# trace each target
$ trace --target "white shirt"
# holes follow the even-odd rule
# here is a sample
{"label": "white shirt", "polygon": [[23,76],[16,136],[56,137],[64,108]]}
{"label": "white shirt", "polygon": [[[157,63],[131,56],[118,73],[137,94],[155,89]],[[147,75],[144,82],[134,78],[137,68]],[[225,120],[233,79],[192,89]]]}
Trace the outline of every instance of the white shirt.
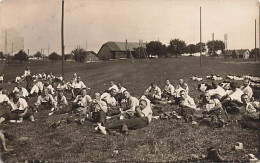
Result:
{"label": "white shirt", "polygon": [[245,87],[243,86],[242,85],[241,89],[243,92],[243,93],[248,95],[251,100],[253,93],[252,89],[249,85]]}
{"label": "white shirt", "polygon": [[14,92],[18,92],[20,96],[21,95],[23,97],[27,97],[29,95],[28,91],[24,88],[22,87],[20,91],[16,86],[13,91]]}
{"label": "white shirt", "polygon": [[209,96],[218,95],[221,97],[225,96],[227,93],[221,86],[217,86],[217,88],[215,89],[213,89],[206,91],[211,95]]}
{"label": "white shirt", "polygon": [[25,99],[21,98],[19,98],[16,104],[15,102],[14,104],[13,99],[9,100],[8,103],[11,107],[11,111],[18,110],[25,110],[26,107],[28,107],[28,105]]}
{"label": "white shirt", "polygon": [[164,88],[163,91],[171,94],[172,95],[176,94],[175,93],[175,89],[173,85],[171,84],[167,85],[166,84]]}
{"label": "white shirt", "polygon": [[58,84],[57,89],[62,90],[67,90],[68,88],[66,84],[62,85],[63,84]]}
{"label": "white shirt", "polygon": [[127,90],[125,89],[127,88],[121,87],[118,92],[119,93],[124,94],[122,93]]}
{"label": "white shirt", "polygon": [[101,99],[99,102],[98,100],[99,104],[95,102],[95,104],[93,99],[93,102],[91,106],[91,110],[95,112],[98,112],[102,110],[106,113],[107,111],[107,106],[106,102],[102,101]]}
{"label": "white shirt", "polygon": [[242,90],[238,88],[235,88],[237,89],[233,92],[232,90],[231,94],[229,94],[230,99],[233,101],[234,100],[239,102],[242,103],[241,98],[242,94],[244,94]]}
{"label": "white shirt", "polygon": [[24,77],[29,76],[30,76],[30,70],[25,70],[24,75]]}
{"label": "white shirt", "polygon": [[76,89],[79,88],[79,89],[86,88],[85,84],[81,81],[77,82],[74,82],[72,85],[72,87]]}
{"label": "white shirt", "polygon": [[92,102],[92,100],[90,96],[89,95],[85,95],[83,98],[82,95],[78,95],[78,97],[77,95],[74,101],[74,102],[78,102],[76,103],[83,107],[87,107],[90,102]]}
{"label": "white shirt", "polygon": [[127,99],[126,100],[126,108],[127,110],[124,111],[131,112],[135,112],[136,107],[140,106],[139,105],[139,100],[135,97],[132,96]]}
{"label": "white shirt", "polygon": [[141,112],[142,112],[144,116],[148,118],[148,123],[150,123],[152,119],[152,113],[153,113],[151,108],[148,104],[147,107],[142,110]]}
{"label": "white shirt", "polygon": [[182,101],[182,103],[183,105],[191,108],[196,109],[196,105],[193,98],[192,98],[188,95],[186,95],[186,97],[184,101]]}
{"label": "white shirt", "polygon": [[39,81],[35,84],[39,89],[40,90],[42,91],[43,89],[43,83],[40,81]]}
{"label": "white shirt", "polygon": [[118,85],[115,85],[115,84],[108,89],[108,90],[115,89],[116,92],[120,91],[118,90],[120,89],[116,86]]}
{"label": "white shirt", "polygon": [[58,105],[61,104],[59,105],[65,104],[63,105],[68,105],[68,103],[66,97],[64,95],[60,98],[62,99],[58,99],[58,96],[55,96],[54,99],[57,103]]}
{"label": "white shirt", "polygon": [[0,94],[0,103],[6,102],[10,101],[9,100],[8,96],[4,94]]}
{"label": "white shirt", "polygon": [[101,95],[101,99],[107,102],[107,104],[109,104],[113,106],[116,106],[116,99],[110,95],[111,94],[106,92]]}
{"label": "white shirt", "polygon": [[161,97],[161,93],[162,93],[160,88],[157,86],[154,88],[153,89],[151,85],[145,92],[145,95],[150,94],[154,95],[155,98],[160,99]]}

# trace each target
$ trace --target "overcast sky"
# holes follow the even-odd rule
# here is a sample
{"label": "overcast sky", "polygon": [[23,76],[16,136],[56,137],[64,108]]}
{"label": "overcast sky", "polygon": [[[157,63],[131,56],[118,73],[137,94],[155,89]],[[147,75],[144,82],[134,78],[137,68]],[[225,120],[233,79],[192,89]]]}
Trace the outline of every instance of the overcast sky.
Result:
{"label": "overcast sky", "polygon": [[[103,43],[110,41],[123,41],[127,38],[129,42],[138,42],[139,38],[146,42],[159,39],[162,43],[168,45],[170,40],[176,38],[182,39],[188,44],[195,44],[199,42],[199,7],[202,6],[202,42],[206,42],[212,38],[212,33],[215,33],[215,39],[224,40],[224,34],[228,34],[228,49],[254,48],[255,44],[255,33],[254,20],[257,19],[257,47],[259,47],[259,4],[258,0],[65,0],[65,47],[67,54],[78,45],[85,49],[87,39],[87,50],[91,50],[98,52]],[[4,32],[7,28],[8,34],[8,52],[11,48],[11,41],[15,47],[20,47],[21,40],[17,39],[18,35],[24,38],[24,49],[30,49],[30,55],[44,48],[45,54],[47,54],[48,43],[50,48],[50,52],[55,51],[61,54],[61,34],[60,30],[61,24],[61,0],[0,0],[0,50],[4,51]]]}

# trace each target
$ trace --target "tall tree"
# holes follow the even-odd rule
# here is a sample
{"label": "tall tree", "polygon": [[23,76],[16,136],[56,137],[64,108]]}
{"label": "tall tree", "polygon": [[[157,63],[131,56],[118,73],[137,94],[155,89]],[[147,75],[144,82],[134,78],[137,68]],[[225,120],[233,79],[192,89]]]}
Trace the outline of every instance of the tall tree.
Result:
{"label": "tall tree", "polygon": [[166,46],[159,41],[153,41],[149,42],[146,46],[148,55],[149,54],[150,55],[159,55],[157,56],[161,57],[165,56],[167,51],[166,50]]}
{"label": "tall tree", "polygon": [[3,52],[0,52],[0,59],[3,59],[4,57],[4,56]]}
{"label": "tall tree", "polygon": [[53,61],[56,61],[60,59],[58,58],[62,57],[55,52],[52,52],[49,56],[48,58]]}
{"label": "tall tree", "polygon": [[186,45],[185,41],[178,39],[173,39],[172,41],[171,39],[168,47],[168,52],[173,54],[176,55],[177,58],[177,55],[180,55],[184,53],[185,53]]}
{"label": "tall tree", "polygon": [[208,53],[212,55],[216,55],[216,51],[221,50],[222,53],[224,53],[225,45],[223,41],[219,40],[216,40],[212,41],[208,41],[206,44],[208,48]]}
{"label": "tall tree", "polygon": [[35,53],[34,56],[34,57],[41,58],[42,58],[43,54],[42,56],[41,51],[40,53],[39,51]]}
{"label": "tall tree", "polygon": [[74,60],[79,62],[83,62],[84,60],[84,58],[85,50],[81,48],[77,48],[75,49],[70,53],[74,56]]}
{"label": "tall tree", "polygon": [[197,52],[197,50],[196,45],[192,44],[188,44],[190,45],[186,46],[186,48],[185,52],[191,54],[193,54]]}
{"label": "tall tree", "polygon": [[16,60],[20,60],[21,62],[21,66],[23,62],[24,61],[28,60],[28,55],[22,50],[21,50],[13,56],[13,59]]}
{"label": "tall tree", "polygon": [[200,47],[201,49],[200,45],[202,45],[202,52],[206,52],[206,44],[202,42],[201,44],[200,42],[196,44],[196,52],[200,52]]}

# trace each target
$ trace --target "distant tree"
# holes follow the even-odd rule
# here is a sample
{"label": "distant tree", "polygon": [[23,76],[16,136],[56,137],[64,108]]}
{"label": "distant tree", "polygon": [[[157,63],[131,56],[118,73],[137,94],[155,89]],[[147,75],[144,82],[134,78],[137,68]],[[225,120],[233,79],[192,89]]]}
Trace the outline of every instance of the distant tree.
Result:
{"label": "distant tree", "polygon": [[71,59],[73,59],[73,55],[71,54],[65,54],[64,56],[64,60]]}
{"label": "distant tree", "polygon": [[84,60],[85,50],[81,48],[77,48],[75,49],[70,53],[74,56],[74,60],[79,62],[83,62]]}
{"label": "distant tree", "polygon": [[208,48],[208,53],[212,55],[216,55],[216,52],[217,50],[221,50],[222,53],[224,53],[225,45],[223,41],[219,40],[215,40],[213,41],[208,41],[206,44]]}
{"label": "distant tree", "polygon": [[23,62],[24,61],[28,60],[28,55],[22,50],[21,50],[13,56],[13,60],[20,60],[21,62],[21,66]]}
{"label": "distant tree", "polygon": [[42,56],[41,51],[40,53],[39,51],[35,53],[34,56],[34,57],[41,58],[42,58],[43,54]]}
{"label": "distant tree", "polygon": [[193,54],[197,52],[197,50],[196,45],[192,44],[188,44],[190,45],[186,46],[186,48],[185,52],[191,54]]}
{"label": "distant tree", "polygon": [[136,48],[133,54],[133,57],[136,58],[143,58],[147,57],[146,54],[147,56],[146,51],[147,50],[143,47],[140,47]]}
{"label": "distant tree", "polygon": [[168,47],[168,52],[172,54],[176,55],[177,58],[177,55],[181,55],[181,54],[185,53],[186,45],[185,41],[178,39],[173,39],[172,41],[171,39]]}
{"label": "distant tree", "polygon": [[255,55],[257,55],[257,57],[260,57],[260,49],[258,48],[255,49],[255,48],[251,50],[250,55],[251,58],[255,58]]}
{"label": "distant tree", "polygon": [[3,52],[0,52],[0,59],[3,59],[4,57],[4,56]]}
{"label": "distant tree", "polygon": [[159,41],[153,41],[149,42],[146,46],[146,48],[148,55],[158,55],[158,57],[162,57],[166,55],[167,51],[167,50],[166,46]]}
{"label": "distant tree", "polygon": [[53,61],[55,61],[59,60],[60,56],[55,52],[52,52],[49,56],[48,58]]}
{"label": "distant tree", "polygon": [[[202,52],[206,52],[206,44],[202,42],[201,44],[202,46]],[[196,52],[200,52],[200,47],[201,49],[200,45],[200,42],[196,44]]]}

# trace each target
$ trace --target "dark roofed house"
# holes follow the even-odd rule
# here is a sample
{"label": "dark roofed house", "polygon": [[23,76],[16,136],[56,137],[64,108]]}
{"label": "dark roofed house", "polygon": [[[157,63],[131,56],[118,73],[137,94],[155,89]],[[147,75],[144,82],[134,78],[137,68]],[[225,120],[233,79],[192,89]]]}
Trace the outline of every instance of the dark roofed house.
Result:
{"label": "dark roofed house", "polygon": [[124,58],[128,58],[130,57],[126,55],[126,49],[129,49],[127,50],[132,52],[130,53],[134,53],[136,48],[140,47],[140,46],[138,42],[128,42],[126,48],[126,42],[111,42],[111,41],[104,44],[103,44],[98,53],[99,59],[104,60],[115,59]]}
{"label": "dark roofed house", "polygon": [[247,49],[241,49],[239,50],[235,50],[235,53],[238,58],[243,58],[248,59],[250,54],[250,51]]}
{"label": "dark roofed house", "polygon": [[99,61],[98,55],[94,52],[92,51],[86,51],[88,52],[84,53],[84,62],[95,62]]}
{"label": "dark roofed house", "polygon": [[249,58],[250,52],[248,49],[242,49],[238,50],[226,50],[225,53],[225,57],[236,58],[245,58],[245,59]]}

